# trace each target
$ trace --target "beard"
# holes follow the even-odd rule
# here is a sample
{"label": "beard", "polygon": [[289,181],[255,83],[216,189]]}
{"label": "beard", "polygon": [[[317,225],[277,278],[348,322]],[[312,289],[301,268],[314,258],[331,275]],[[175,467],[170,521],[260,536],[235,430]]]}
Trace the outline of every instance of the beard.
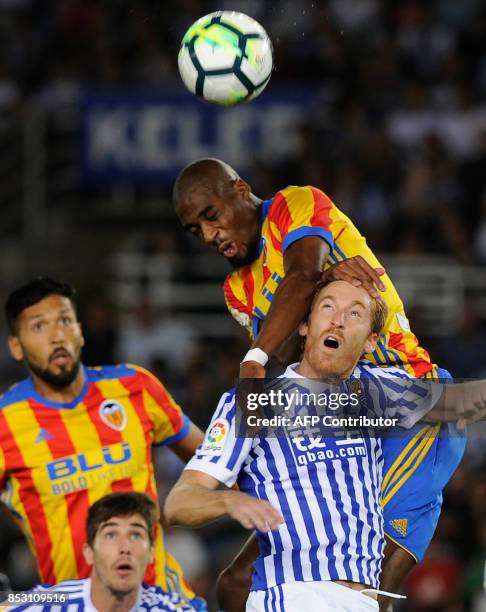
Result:
{"label": "beard", "polygon": [[26,359],[26,363],[28,368],[45,383],[54,389],[60,391],[70,386],[77,378],[80,368],[81,363],[79,357],[76,361],[75,359],[70,369],[63,369],[57,374],[46,368],[45,369],[40,367]]}
{"label": "beard", "polygon": [[258,255],[259,248],[260,242],[260,236],[258,239],[252,243],[248,243],[246,255],[241,256],[237,256],[228,259],[231,266],[236,270],[252,263],[257,259]]}

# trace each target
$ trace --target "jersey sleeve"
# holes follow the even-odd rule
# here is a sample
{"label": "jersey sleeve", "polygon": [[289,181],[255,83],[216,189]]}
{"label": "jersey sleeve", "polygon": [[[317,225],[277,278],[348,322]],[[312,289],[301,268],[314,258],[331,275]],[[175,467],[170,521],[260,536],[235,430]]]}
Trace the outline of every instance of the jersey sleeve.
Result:
{"label": "jersey sleeve", "polygon": [[282,244],[282,252],[285,253],[286,249],[296,241],[307,236],[319,236],[327,242],[332,250],[334,241],[331,212],[334,205],[330,199],[320,190],[310,186],[304,187],[290,187],[279,192],[275,197],[269,210],[268,216],[272,232],[276,233]]}
{"label": "jersey sleeve", "polygon": [[6,472],[6,468],[5,457],[4,452],[1,445],[0,446],[0,493],[1,493],[5,486],[6,480],[7,479]]}
{"label": "jersey sleeve", "polygon": [[173,398],[162,383],[148,371],[138,366],[131,366],[136,369],[138,374],[142,379],[144,403],[153,423],[153,445],[156,446],[173,444],[183,439],[188,434],[190,422],[188,418],[183,412],[181,408]]}
{"label": "jersey sleeve", "polygon": [[191,460],[187,464],[185,469],[201,471],[215,478],[220,482],[230,487],[236,482],[238,475],[251,448],[252,442],[251,438],[236,437],[236,406],[235,391],[229,391],[222,396],[208,428],[202,443]]}
{"label": "jersey sleeve", "polygon": [[392,377],[380,377],[379,382],[380,390],[385,399],[384,406],[384,416],[388,418],[397,418],[399,426],[406,428],[410,428],[426,415],[434,406],[438,401],[441,396],[443,389],[443,385],[426,380],[413,378]]}
{"label": "jersey sleeve", "polygon": [[251,314],[245,302],[246,298],[242,286],[241,280],[234,274],[230,274],[225,281],[223,287],[225,302],[228,310],[235,320],[248,331],[251,332]]}

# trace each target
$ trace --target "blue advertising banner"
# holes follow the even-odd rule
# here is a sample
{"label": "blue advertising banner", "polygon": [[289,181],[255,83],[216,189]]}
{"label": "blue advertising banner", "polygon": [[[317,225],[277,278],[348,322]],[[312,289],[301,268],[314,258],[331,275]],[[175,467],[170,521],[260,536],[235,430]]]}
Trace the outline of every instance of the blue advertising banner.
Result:
{"label": "blue advertising banner", "polygon": [[262,97],[241,106],[226,108],[208,104],[184,92],[148,94],[109,93],[90,93],[83,98],[81,105],[82,127],[82,165],[85,180],[106,186],[122,183],[137,184],[170,184],[183,165],[202,157],[219,157],[241,170],[260,159],[274,161],[296,152],[299,144],[298,130],[317,98],[317,93],[312,91],[291,92],[287,91],[263,93]]}

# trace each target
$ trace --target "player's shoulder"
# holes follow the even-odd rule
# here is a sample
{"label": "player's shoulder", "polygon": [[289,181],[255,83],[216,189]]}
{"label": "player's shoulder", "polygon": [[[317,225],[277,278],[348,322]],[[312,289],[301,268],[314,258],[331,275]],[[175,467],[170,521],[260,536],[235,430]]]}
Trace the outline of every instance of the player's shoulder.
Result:
{"label": "player's shoulder", "polygon": [[81,590],[87,582],[88,579],[73,579],[69,580],[63,581],[54,585],[38,585],[42,588],[47,590],[68,591],[72,591]]}
{"label": "player's shoulder", "polygon": [[269,200],[264,202],[264,208],[267,207],[267,212],[280,206],[309,195],[314,188],[310,186],[289,185],[276,192],[274,196]]}
{"label": "player's shoulder", "polygon": [[135,381],[146,382],[149,380],[159,385],[162,384],[151,372],[136,364],[128,363],[121,363],[121,364],[105,366],[87,367],[85,368],[89,382],[96,383],[104,380],[125,379],[132,379]]}
{"label": "player's shoulder", "polygon": [[143,583],[141,595],[139,602],[139,609],[144,610],[163,610],[166,612],[192,612],[195,608],[187,602],[176,592],[167,592],[158,585],[150,586]]}
{"label": "player's shoulder", "polygon": [[131,364],[122,363],[120,364],[112,365],[90,366],[85,366],[85,370],[88,380],[95,383],[100,381],[120,378],[124,378],[128,376],[134,376],[136,373],[135,367]]}
{"label": "player's shoulder", "polygon": [[230,420],[235,416],[236,410],[236,388],[232,388],[227,391],[223,392],[219,400],[215,411],[212,419],[219,418],[224,418]]}
{"label": "player's shoulder", "polygon": [[70,599],[77,596],[81,596],[88,579],[74,579],[72,580],[68,580],[58,583],[54,585],[42,584],[36,585],[33,589],[33,591],[38,592],[49,591],[47,592],[65,593],[69,594]]}
{"label": "player's shoulder", "polygon": [[32,383],[30,378],[27,378],[14,384],[5,391],[0,397],[0,410],[1,410],[11,405],[28,400],[30,398],[32,390]]}
{"label": "player's shoulder", "polygon": [[402,368],[395,366],[379,366],[367,360],[360,360],[357,367],[359,373],[362,378],[366,378],[382,380],[403,379],[408,379],[412,378],[412,375]]}

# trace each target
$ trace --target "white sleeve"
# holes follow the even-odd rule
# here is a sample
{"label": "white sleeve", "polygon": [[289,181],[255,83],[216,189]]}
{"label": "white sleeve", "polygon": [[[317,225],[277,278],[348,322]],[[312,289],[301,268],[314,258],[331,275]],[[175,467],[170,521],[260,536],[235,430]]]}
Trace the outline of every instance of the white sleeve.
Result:
{"label": "white sleeve", "polygon": [[236,437],[236,414],[237,410],[235,396],[233,389],[222,396],[208,428],[203,441],[193,457],[187,464],[185,469],[200,471],[212,476],[230,488],[234,484],[251,449],[252,438]]}

